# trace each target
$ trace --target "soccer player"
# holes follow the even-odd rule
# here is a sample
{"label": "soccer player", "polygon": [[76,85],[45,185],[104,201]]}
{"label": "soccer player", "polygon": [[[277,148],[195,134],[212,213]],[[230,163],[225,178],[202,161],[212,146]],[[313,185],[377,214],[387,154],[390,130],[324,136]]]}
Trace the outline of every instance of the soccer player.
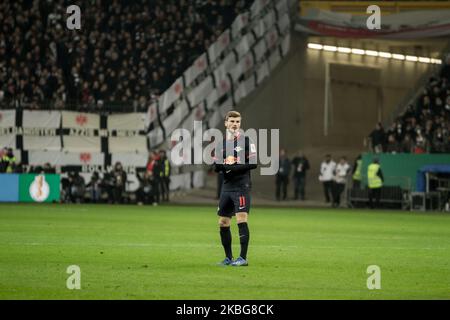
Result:
{"label": "soccer player", "polygon": [[[219,265],[244,266],[248,266],[247,257],[247,253],[249,241],[248,215],[250,211],[250,199],[251,179],[250,170],[256,169],[256,149],[255,145],[249,138],[244,136],[241,129],[241,116],[239,112],[233,111],[229,111],[225,117],[226,137],[220,145],[216,147],[215,162],[215,172],[223,172],[223,184],[220,196],[218,210],[221,241],[225,251],[225,258]],[[230,227],[232,216],[236,216],[239,233],[241,249],[240,256],[235,260],[233,260],[232,249],[232,239]]]}

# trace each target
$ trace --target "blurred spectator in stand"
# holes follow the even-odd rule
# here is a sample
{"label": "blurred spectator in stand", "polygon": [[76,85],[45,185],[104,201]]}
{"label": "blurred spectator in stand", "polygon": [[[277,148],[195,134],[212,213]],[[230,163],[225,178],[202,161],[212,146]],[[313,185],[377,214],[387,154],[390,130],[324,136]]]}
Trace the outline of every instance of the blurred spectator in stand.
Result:
{"label": "blurred spectator in stand", "polygon": [[114,179],[112,173],[106,172],[104,172],[102,180],[101,178],[100,186],[102,197],[104,192],[105,193],[107,197],[106,202],[110,204],[114,202]]}
{"label": "blurred spectator in stand", "polygon": [[385,139],[385,135],[384,130],[381,123],[377,123],[375,128],[368,137],[371,139],[371,144],[373,152],[378,153],[382,153],[384,149]]}
{"label": "blurred spectator in stand", "polygon": [[118,203],[122,204],[124,200],[123,196],[126,189],[127,178],[127,174],[126,173],[123,169],[122,165],[120,162],[116,162],[114,169],[111,174],[113,178],[114,184],[114,190],[113,188],[114,196],[114,201],[116,204]]}
{"label": "blurred spectator in stand", "polygon": [[385,152],[388,153],[392,153],[394,154],[400,152],[400,147],[394,135],[392,134],[391,133],[388,137],[387,146],[386,144]]}
{"label": "blurred spectator in stand", "polygon": [[157,205],[155,195],[155,191],[157,187],[156,185],[156,181],[154,178],[152,173],[148,171],[145,171],[142,176],[138,172],[136,175],[140,183],[139,188],[136,193],[138,205],[146,204],[150,204]]}
{"label": "blurred spectator in stand", "polygon": [[84,202],[85,186],[85,181],[83,177],[77,172],[76,172],[69,174],[70,190],[70,198],[72,203],[80,203]]}
{"label": "blurred spectator in stand", "polygon": [[47,162],[47,164],[46,162],[42,168],[43,173],[48,174],[55,174],[56,172],[55,168],[50,165],[51,164]]}
{"label": "blurred spectator in stand", "polygon": [[401,151],[399,152],[407,153],[411,153],[413,150],[413,142],[412,142],[410,134],[406,134],[402,142],[401,141],[400,149]]}
{"label": "blurred spectator in stand", "polygon": [[101,189],[100,184],[101,186],[101,180],[98,172],[96,170],[92,175],[90,180],[89,182],[86,186],[87,191],[89,192],[91,201],[94,203],[98,203],[100,199],[101,195]]}
{"label": "blurred spectator in stand", "polygon": [[60,199],[61,203],[70,203],[71,201],[71,186],[70,173],[68,177],[61,177],[61,195]]}

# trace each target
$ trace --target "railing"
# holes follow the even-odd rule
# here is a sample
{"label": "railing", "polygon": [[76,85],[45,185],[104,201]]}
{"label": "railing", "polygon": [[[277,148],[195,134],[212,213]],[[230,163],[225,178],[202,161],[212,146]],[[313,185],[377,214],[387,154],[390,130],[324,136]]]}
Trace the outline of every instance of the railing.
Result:
{"label": "railing", "polygon": [[[397,207],[403,209],[409,209],[411,201],[410,199],[411,191],[411,178],[404,176],[390,176],[386,177],[381,191],[381,196],[380,203],[385,206],[392,207]],[[348,181],[345,193],[348,207],[364,207],[368,205],[369,199],[369,188],[363,183],[358,187],[354,187],[350,181]]]}

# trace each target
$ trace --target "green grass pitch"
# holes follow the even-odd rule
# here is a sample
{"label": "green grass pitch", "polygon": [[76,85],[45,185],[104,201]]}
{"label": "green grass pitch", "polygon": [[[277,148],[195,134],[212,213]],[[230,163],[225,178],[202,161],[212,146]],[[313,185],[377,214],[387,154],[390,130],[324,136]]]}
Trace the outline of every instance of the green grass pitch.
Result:
{"label": "green grass pitch", "polygon": [[[21,205],[1,204],[0,209],[0,299],[237,299],[450,299],[450,214],[355,210],[252,208],[249,222],[251,235],[249,251],[249,267],[219,267],[215,264],[223,258],[223,250],[220,243],[215,207],[171,206],[148,207],[135,206],[79,205]],[[71,265],[79,265],[81,272],[81,290],[66,289],[67,268]],[[368,265],[378,265],[381,270],[381,290],[367,289]],[[233,219],[233,247],[235,258],[239,253],[237,227]]]}

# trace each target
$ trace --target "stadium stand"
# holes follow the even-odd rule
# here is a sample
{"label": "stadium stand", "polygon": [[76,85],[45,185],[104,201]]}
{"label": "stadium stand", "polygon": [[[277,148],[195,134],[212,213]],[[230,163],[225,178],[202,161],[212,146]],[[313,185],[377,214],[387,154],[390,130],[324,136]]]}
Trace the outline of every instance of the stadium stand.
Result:
{"label": "stadium stand", "polygon": [[405,111],[385,130],[380,122],[369,136],[370,139],[371,151],[377,153],[383,152],[392,153],[412,153],[416,154],[429,153],[450,153],[450,55],[448,55],[439,73],[429,78],[427,83],[418,97],[412,104],[408,105]]}
{"label": "stadium stand", "polygon": [[75,32],[66,28],[66,1],[3,1],[0,5],[0,18],[2,25],[0,32],[0,108],[56,109],[60,110],[101,111],[111,108],[115,111],[146,111],[149,101],[166,90],[202,52],[206,50],[232,22],[236,16],[248,8],[253,1],[248,0],[194,1],[106,1],[93,3],[83,0],[80,5],[83,15],[83,29]]}

